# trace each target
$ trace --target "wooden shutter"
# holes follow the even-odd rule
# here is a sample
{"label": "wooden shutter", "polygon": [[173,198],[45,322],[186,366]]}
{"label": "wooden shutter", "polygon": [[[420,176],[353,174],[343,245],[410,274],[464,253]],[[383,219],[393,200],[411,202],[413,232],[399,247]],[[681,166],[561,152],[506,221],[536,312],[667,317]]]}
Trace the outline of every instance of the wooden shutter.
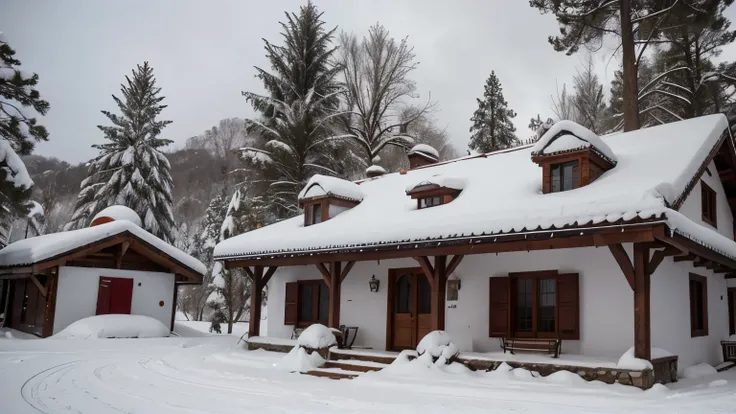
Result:
{"label": "wooden shutter", "polygon": [[557,279],[558,305],[558,314],[559,338],[562,339],[576,340],[580,339],[579,316],[579,276],[574,272],[569,274],[558,274]]}
{"label": "wooden shutter", "polygon": [[489,284],[489,337],[503,337],[508,336],[509,326],[509,277],[491,277]]}
{"label": "wooden shutter", "polygon": [[285,284],[285,300],[284,323],[286,325],[296,325],[298,316],[298,282],[290,282]]}

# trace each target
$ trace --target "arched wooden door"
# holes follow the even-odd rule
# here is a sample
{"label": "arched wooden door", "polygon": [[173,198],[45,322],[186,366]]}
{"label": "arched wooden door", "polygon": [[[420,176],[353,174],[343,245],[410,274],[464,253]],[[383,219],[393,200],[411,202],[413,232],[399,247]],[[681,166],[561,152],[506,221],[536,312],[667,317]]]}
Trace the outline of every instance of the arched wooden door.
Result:
{"label": "arched wooden door", "polygon": [[393,350],[414,349],[420,340],[431,331],[431,288],[429,282],[420,269],[393,269],[389,279],[389,317],[387,335],[387,348]]}

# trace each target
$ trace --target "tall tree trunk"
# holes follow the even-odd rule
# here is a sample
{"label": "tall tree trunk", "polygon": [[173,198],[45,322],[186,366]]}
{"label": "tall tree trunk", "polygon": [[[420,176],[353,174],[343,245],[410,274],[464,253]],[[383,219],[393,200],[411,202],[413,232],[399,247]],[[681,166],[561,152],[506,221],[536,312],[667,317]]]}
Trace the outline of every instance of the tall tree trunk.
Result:
{"label": "tall tree trunk", "polygon": [[623,60],[623,103],[624,131],[629,131],[639,129],[638,108],[638,95],[637,72],[634,39],[633,28],[631,20],[631,0],[620,0],[620,13],[622,44]]}

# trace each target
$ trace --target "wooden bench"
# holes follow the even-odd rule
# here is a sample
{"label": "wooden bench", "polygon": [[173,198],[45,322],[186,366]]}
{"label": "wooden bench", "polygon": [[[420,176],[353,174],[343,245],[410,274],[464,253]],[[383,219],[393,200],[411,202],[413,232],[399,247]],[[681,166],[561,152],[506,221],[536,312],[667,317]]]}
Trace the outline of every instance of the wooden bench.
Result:
{"label": "wooden bench", "polygon": [[723,357],[724,362],[736,362],[736,341],[721,341]]}
{"label": "wooden bench", "polygon": [[501,347],[504,351],[504,353],[509,352],[513,355],[515,351],[530,352],[535,352],[551,354],[557,359],[561,351],[561,340],[554,338],[547,339],[529,338],[512,338],[502,337],[500,340]]}
{"label": "wooden bench", "polygon": [[[355,341],[359,328],[357,327],[349,327],[342,324],[339,329],[332,329],[338,343],[338,347],[341,349],[350,349]],[[291,339],[298,339],[301,334],[306,328],[294,326],[291,336]]]}

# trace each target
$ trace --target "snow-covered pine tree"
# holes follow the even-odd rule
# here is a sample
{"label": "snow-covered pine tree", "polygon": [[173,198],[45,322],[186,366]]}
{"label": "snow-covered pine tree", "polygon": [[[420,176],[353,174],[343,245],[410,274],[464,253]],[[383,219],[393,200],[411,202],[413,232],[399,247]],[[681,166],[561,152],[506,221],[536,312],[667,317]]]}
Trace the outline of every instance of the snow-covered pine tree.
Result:
{"label": "snow-covered pine tree", "polygon": [[21,155],[29,155],[35,146],[35,142],[48,140],[48,133],[45,127],[38,125],[36,118],[24,110],[24,108],[31,108],[41,115],[45,115],[49,108],[49,103],[40,98],[40,93],[35,88],[39,78],[37,74],[28,72],[18,69],[21,63],[15,56],[15,50],[11,48],[2,32],[0,32],[0,136],[10,142],[14,151]]}
{"label": "snow-covered pine tree", "polygon": [[509,148],[518,144],[518,140],[514,133],[516,129],[511,121],[516,115],[514,111],[508,108],[508,104],[503,95],[501,84],[493,71],[485,83],[483,99],[477,99],[478,107],[471,119],[472,125],[470,129],[471,135],[469,147],[479,152],[489,152]]}
{"label": "snow-covered pine tree", "polygon": [[160,95],[161,88],[157,87],[152,68],[147,61],[132,71],[132,78],[126,76],[126,85],[121,85],[122,99],[112,95],[122,115],[102,111],[114,126],[97,125],[109,142],[92,146],[100,151],[99,155],[89,163],[88,176],[82,183],[72,220],[66,228],[77,228],[86,227],[91,219],[101,210],[111,205],[120,204],[128,206],[139,214],[146,230],[169,242],[173,241],[174,223],[171,192],[173,186],[169,161],[159,149],[173,142],[158,137],[162,129],[172,122],[155,119],[167,105],[160,104],[164,97]]}
{"label": "snow-covered pine tree", "polygon": [[48,102],[42,99],[39,92],[35,88],[39,79],[37,74],[18,69],[22,62],[15,58],[15,50],[11,48],[2,32],[0,32],[0,195],[2,195],[0,203],[0,245],[6,245],[13,219],[27,215],[33,205],[28,201],[34,185],[19,155],[30,155],[37,141],[47,141],[48,133],[45,127],[38,124],[30,109],[41,115],[45,115],[49,108]]}
{"label": "snow-covered pine tree", "polygon": [[[226,269],[218,263],[213,270],[213,280],[212,285],[217,296],[212,298],[212,308],[222,312],[228,325],[228,333],[232,333],[232,325],[245,316],[246,312],[250,309],[251,285],[250,279],[242,269]],[[236,191],[231,199],[221,226],[219,237],[221,241],[231,237],[257,228],[261,224],[265,210],[261,197],[248,197],[244,188]]]}
{"label": "snow-covered pine tree", "polygon": [[243,148],[242,159],[263,172],[264,180],[270,183],[271,205],[278,208],[277,215],[282,216],[293,214],[297,211],[297,194],[309,178],[317,172],[336,175],[335,171],[326,167],[324,144],[347,137],[334,134],[331,125],[332,120],[337,114],[339,87],[336,77],[340,69],[330,63],[335,50],[331,43],[335,28],[326,32],[320,13],[314,4],[310,2],[301,8],[299,14],[286,13],[287,22],[281,23],[283,30],[284,46],[277,46],[266,41],[265,49],[273,72],[255,67],[267,93],[263,95],[251,92],[242,92],[246,99],[260,115],[260,119],[247,120],[248,131],[260,135],[265,144],[260,147]]}

